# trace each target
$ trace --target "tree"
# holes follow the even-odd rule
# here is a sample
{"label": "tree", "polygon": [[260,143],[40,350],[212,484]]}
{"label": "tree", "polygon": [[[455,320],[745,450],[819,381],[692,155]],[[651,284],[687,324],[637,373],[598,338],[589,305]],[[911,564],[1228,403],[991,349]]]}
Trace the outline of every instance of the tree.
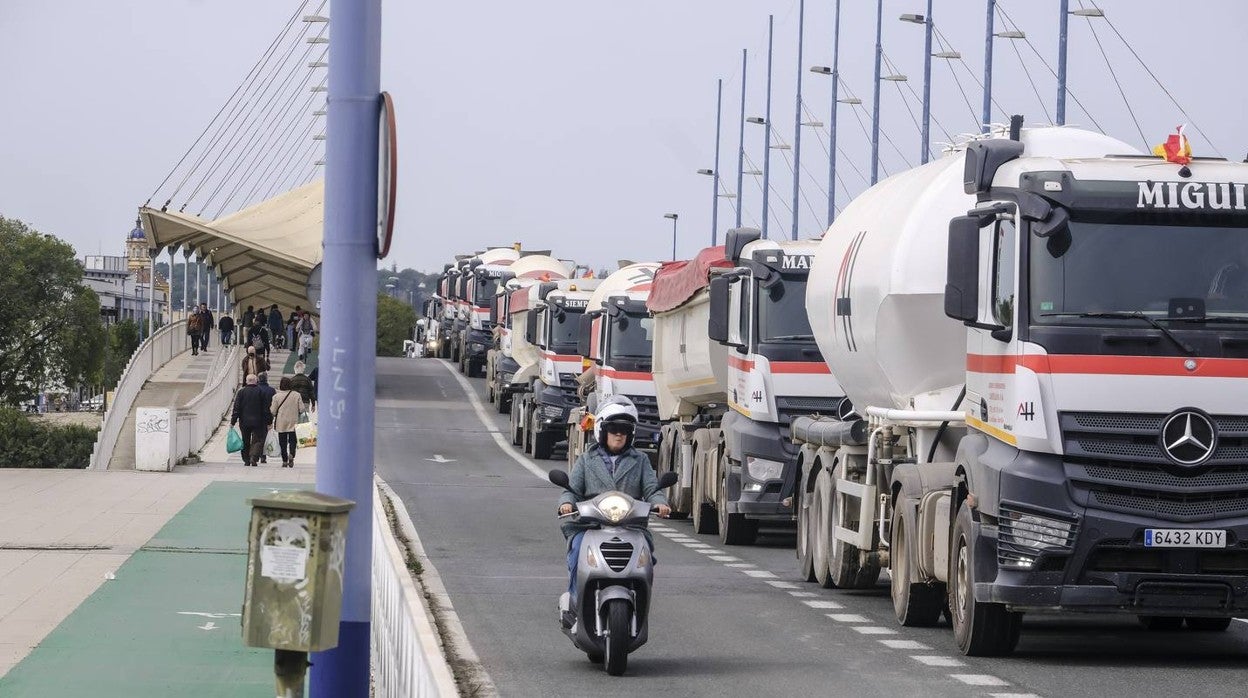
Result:
{"label": "tree", "polygon": [[134,352],[140,344],[138,325],[132,320],[126,319],[112,325],[108,330],[108,337],[105,346],[104,360],[100,384],[107,390],[111,390],[116,386],[127,363]]}
{"label": "tree", "polygon": [[16,404],[33,396],[41,386],[52,384],[75,386],[97,379],[102,368],[105,333],[99,317],[99,300],[96,294],[82,284],[83,271],[71,246],[52,236],[39,233],[19,221],[0,217],[0,300],[0,404]]}
{"label": "tree", "polygon": [[404,302],[399,301],[379,293],[377,311],[377,344],[376,351],[378,356],[402,356],[404,341],[412,338],[416,320],[415,311]]}

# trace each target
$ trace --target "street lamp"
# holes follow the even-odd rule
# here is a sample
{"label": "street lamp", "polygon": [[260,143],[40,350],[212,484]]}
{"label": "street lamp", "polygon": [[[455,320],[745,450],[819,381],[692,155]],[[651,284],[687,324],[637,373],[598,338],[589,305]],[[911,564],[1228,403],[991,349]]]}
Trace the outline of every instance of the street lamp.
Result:
{"label": "street lamp", "polygon": [[984,90],[982,120],[982,132],[986,133],[990,130],[992,107],[992,74],[993,38],[1014,39],[1026,39],[1026,34],[1021,31],[1010,31],[994,32],[995,9],[997,0],[987,0],[985,43],[984,77],[983,84]]}
{"label": "street lamp", "polygon": [[832,66],[815,66],[810,68],[811,72],[830,76],[832,80],[830,114],[829,137],[829,164],[827,213],[826,224],[830,227],[835,218],[835,211],[837,144],[837,126],[838,104],[844,101],[838,98],[839,90],[839,44],[841,9],[841,0],[836,0],[834,11],[833,60]]}
{"label": "street lamp", "polygon": [[925,15],[915,14],[904,14],[900,16],[901,21],[910,23],[923,24],[925,28],[924,74],[922,109],[921,164],[926,164],[929,159],[930,142],[931,98],[931,68],[933,27],[932,14],[932,0],[927,0],[927,10]]}
{"label": "street lamp", "polygon": [[1056,124],[1060,126],[1065,124],[1067,85],[1067,52],[1068,30],[1068,17],[1071,15],[1089,18],[1104,17],[1103,11],[1098,8],[1078,9],[1073,11],[1069,11],[1069,0],[1061,0],[1060,7],[1058,82],[1058,88],[1056,112]]}
{"label": "street lamp", "polygon": [[668,213],[663,215],[663,218],[672,220],[672,232],[673,236],[672,247],[672,260],[674,261],[677,259],[676,254],[676,244],[678,213]]}

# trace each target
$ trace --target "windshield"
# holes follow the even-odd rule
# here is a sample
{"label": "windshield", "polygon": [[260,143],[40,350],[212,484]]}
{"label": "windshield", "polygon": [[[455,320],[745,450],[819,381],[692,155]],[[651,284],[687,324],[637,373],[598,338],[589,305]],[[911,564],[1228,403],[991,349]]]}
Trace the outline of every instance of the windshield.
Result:
{"label": "windshield", "polygon": [[477,307],[485,307],[489,305],[494,297],[498,287],[498,278],[490,278],[482,279],[478,278],[476,281],[476,298],[474,299]]}
{"label": "windshield", "polygon": [[579,327],[579,319],[584,311],[579,310],[566,310],[556,318],[555,313],[550,313],[550,326],[551,348],[555,353],[570,354],[575,353],[577,342],[577,334]]}
{"label": "windshield", "polygon": [[1030,308],[1034,324],[1075,324],[1104,321],[1104,317],[1087,319],[1073,318],[1065,314],[1106,313],[1140,313],[1159,319],[1204,316],[1233,319],[1248,317],[1248,231],[1231,227],[1150,225],[1076,221],[1070,224],[1068,235],[1061,233],[1045,239],[1030,237]]}
{"label": "windshield", "polygon": [[654,319],[647,316],[620,314],[613,319],[613,325],[610,337],[609,358],[615,359],[624,358],[639,358],[650,359],[652,354]]}
{"label": "windshield", "polygon": [[805,275],[782,275],[781,281],[766,289],[759,285],[758,322],[758,341],[763,342],[788,341],[813,341],[813,334],[808,319],[805,306],[807,279]]}

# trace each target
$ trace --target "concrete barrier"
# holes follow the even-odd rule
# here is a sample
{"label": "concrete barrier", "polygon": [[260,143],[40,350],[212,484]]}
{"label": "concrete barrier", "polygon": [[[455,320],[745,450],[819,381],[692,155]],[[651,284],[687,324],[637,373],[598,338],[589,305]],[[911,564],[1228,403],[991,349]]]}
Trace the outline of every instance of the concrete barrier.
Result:
{"label": "concrete barrier", "polygon": [[141,407],[136,410],[135,431],[135,465],[137,470],[168,472],[178,463],[192,453],[200,451],[222,423],[223,417],[230,408],[233,396],[238,385],[237,365],[240,361],[241,349],[237,346],[229,346],[218,352],[208,372],[203,390],[184,405],[176,407]]}

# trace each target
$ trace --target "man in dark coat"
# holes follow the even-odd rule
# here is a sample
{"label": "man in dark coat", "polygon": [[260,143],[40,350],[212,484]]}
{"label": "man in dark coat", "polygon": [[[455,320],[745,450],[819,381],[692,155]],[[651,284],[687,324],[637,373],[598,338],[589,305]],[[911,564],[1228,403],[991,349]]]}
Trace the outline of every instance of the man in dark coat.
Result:
{"label": "man in dark coat", "polygon": [[[274,387],[270,386],[268,382],[268,375],[267,370],[260,372],[257,376],[257,384],[260,390],[265,393],[267,404],[271,405],[273,399],[277,391]],[[262,444],[259,461],[261,463],[267,463],[267,455]]]}
{"label": "man in dark coat", "polygon": [[268,328],[272,342],[280,348],[284,347],[285,327],[285,323],[278,307],[277,304],[272,304],[267,317]]}
{"label": "man in dark coat", "polygon": [[271,338],[267,327],[264,325],[261,314],[256,314],[253,318],[252,324],[247,331],[247,345],[256,348],[258,353],[267,357],[269,353]]}
{"label": "man in dark coat", "polygon": [[247,343],[247,334],[252,326],[255,315],[254,306],[249,305],[241,318],[242,322],[239,328],[239,341],[241,345]]}
{"label": "man in dark coat", "polygon": [[201,332],[200,337],[200,349],[205,352],[207,351],[211,331],[214,326],[213,316],[206,303],[201,303],[199,312],[201,320],[200,328]]}
{"label": "man in dark coat", "polygon": [[258,377],[254,374],[246,376],[246,385],[239,390],[235,397],[233,410],[230,423],[231,427],[239,426],[244,445],[242,455],[245,466],[256,466],[263,456],[268,427],[272,422],[271,406],[272,392],[264,390],[258,385]]}
{"label": "man in dark coat", "polygon": [[232,344],[233,333],[235,326],[235,320],[227,313],[223,313],[218,322],[218,329],[220,333],[220,342],[224,347]]}

